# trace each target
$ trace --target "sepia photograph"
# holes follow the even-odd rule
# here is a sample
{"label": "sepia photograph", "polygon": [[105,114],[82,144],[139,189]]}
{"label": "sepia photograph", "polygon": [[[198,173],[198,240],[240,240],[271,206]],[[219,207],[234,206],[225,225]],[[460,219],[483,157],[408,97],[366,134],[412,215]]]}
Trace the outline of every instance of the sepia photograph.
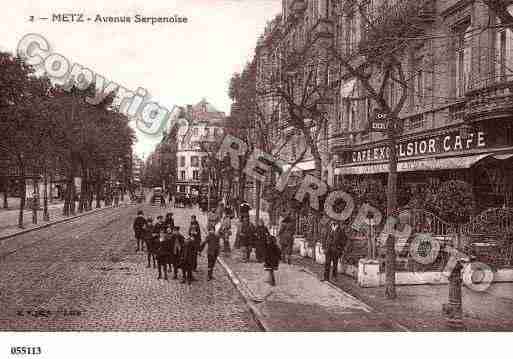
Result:
{"label": "sepia photograph", "polygon": [[[513,329],[513,0],[228,0],[34,1],[21,0],[5,2],[0,21],[0,357],[69,357],[70,353],[52,353],[43,333],[63,345],[69,339],[83,354],[102,345],[87,345],[84,336],[102,335],[104,345],[123,339],[124,357],[145,355],[138,343],[184,340],[205,355],[218,355],[210,346],[228,348],[231,354],[244,357],[248,347],[281,348],[271,356],[333,355],[330,348],[355,345],[346,355],[385,356],[378,350],[406,338],[443,342],[432,347],[444,351],[466,337],[463,349],[472,355],[474,332],[507,342]],[[95,357],[113,357],[105,351]]]}

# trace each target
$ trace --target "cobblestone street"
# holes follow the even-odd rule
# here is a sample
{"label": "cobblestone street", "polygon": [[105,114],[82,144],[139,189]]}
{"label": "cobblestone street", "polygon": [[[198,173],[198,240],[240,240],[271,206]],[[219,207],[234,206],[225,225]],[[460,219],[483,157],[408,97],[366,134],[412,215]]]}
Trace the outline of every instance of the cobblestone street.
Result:
{"label": "cobblestone street", "polygon": [[[216,268],[216,281],[206,282],[206,256],[200,257],[198,279],[192,286],[184,285],[175,280],[157,280],[157,270],[146,268],[145,255],[135,252],[132,228],[132,221],[139,207],[130,206],[100,211],[71,221],[21,235],[0,242],[0,269],[3,279],[0,285],[0,329],[5,331],[32,330],[48,331],[63,330],[181,331],[254,331],[259,329],[244,301],[221,267]],[[177,225],[187,228],[190,216],[188,210],[174,210]],[[159,207],[144,206],[145,213],[151,215],[164,214]]]}

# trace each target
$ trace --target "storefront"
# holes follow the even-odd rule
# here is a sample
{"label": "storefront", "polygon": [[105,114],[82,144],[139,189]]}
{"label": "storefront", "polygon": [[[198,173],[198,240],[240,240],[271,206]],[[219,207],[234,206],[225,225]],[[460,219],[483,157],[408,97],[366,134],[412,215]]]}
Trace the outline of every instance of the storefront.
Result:
{"label": "storefront", "polygon": [[[476,212],[484,208],[481,207],[493,207],[512,206],[513,160],[513,140],[504,136],[497,136],[498,129],[493,130],[482,127],[472,132],[467,138],[463,138],[457,129],[447,129],[403,139],[398,142],[396,149],[398,160],[397,166],[399,190],[414,187],[424,183],[434,185],[452,179],[465,181],[472,185],[475,195],[479,197],[477,203]],[[339,178],[351,178],[357,180],[365,178],[378,178],[385,184],[389,168],[388,161],[390,154],[390,148],[382,143],[375,143],[361,146],[342,154],[342,160],[335,169],[335,175]]]}
{"label": "storefront", "polygon": [[[413,231],[427,231],[442,238],[449,231],[460,231],[464,228],[472,226],[472,230],[467,231],[468,241],[496,243],[496,256],[503,256],[497,263],[506,264],[512,262],[513,242],[511,236],[511,211],[505,209],[513,207],[513,138],[511,127],[497,125],[494,129],[491,124],[487,128],[483,125],[477,128],[467,137],[462,137],[457,128],[447,128],[404,137],[398,141],[396,151],[398,158],[397,170],[398,174],[398,204],[401,211],[417,214],[423,223]],[[365,181],[378,181],[383,192],[386,188],[390,150],[383,142],[362,145],[342,154],[341,159],[334,170],[339,182],[352,183],[363,186]],[[469,207],[461,210],[456,206],[444,212],[438,202],[428,203],[429,197],[441,197],[441,190],[448,183],[462,183],[468,187],[469,199],[465,204]],[[504,221],[504,218],[497,218],[496,213],[506,210],[510,225],[501,232],[495,231],[492,238],[488,235],[492,226],[498,221]],[[489,213],[486,224],[478,223],[484,213]],[[406,258],[404,267],[398,266],[399,270],[407,270],[411,264]],[[462,196],[458,193],[454,193],[454,198],[459,200]],[[434,231],[434,227],[445,230]],[[386,203],[386,195],[381,200]],[[436,221],[436,226],[432,225],[431,221]],[[431,220],[426,221],[426,214]]]}

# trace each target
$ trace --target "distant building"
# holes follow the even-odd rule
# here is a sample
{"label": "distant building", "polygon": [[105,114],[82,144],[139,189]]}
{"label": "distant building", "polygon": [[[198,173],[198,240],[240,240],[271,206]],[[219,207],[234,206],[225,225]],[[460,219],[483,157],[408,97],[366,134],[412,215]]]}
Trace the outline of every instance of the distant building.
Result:
{"label": "distant building", "polygon": [[205,167],[207,162],[208,153],[203,150],[200,143],[210,142],[214,142],[221,139],[224,133],[224,129],[226,116],[224,112],[219,111],[205,99],[194,105],[188,105],[182,109],[181,118],[187,120],[189,127],[183,125],[187,122],[178,120],[178,128],[177,141],[178,147],[176,155],[177,166],[176,181],[176,191],[182,193],[189,193],[194,194],[200,192],[202,183],[202,171]]}

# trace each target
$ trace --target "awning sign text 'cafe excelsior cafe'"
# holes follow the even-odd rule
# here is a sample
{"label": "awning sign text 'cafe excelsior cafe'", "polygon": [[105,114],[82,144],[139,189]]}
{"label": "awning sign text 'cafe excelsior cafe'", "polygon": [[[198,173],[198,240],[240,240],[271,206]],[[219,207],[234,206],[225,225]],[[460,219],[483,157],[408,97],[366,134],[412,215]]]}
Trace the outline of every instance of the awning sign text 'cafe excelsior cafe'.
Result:
{"label": "awning sign text 'cafe excelsior cafe'", "polygon": [[[464,151],[479,148],[486,148],[485,133],[479,130],[479,132],[470,134],[469,139],[462,139],[458,132],[452,133],[421,139],[403,142],[396,145],[397,155],[399,159],[404,158],[452,152]],[[353,163],[379,161],[385,161],[389,159],[390,153],[390,149],[387,145],[352,152],[352,157],[351,159]]]}

